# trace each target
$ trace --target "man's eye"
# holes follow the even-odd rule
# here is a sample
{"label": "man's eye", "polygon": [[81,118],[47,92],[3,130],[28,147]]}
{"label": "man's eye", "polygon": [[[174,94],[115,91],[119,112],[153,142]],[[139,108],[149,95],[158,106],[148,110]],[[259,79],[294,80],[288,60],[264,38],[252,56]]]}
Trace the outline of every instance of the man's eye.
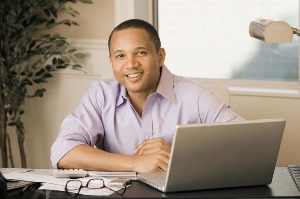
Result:
{"label": "man's eye", "polygon": [[125,56],[123,54],[119,54],[114,57],[118,58],[123,58]]}
{"label": "man's eye", "polygon": [[136,53],[139,55],[145,55],[147,53],[144,51],[140,51]]}

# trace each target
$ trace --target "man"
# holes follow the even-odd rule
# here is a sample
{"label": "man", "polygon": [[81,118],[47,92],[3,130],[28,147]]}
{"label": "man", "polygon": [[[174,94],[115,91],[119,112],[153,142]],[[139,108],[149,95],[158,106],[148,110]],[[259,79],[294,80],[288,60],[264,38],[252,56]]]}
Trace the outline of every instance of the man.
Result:
{"label": "man", "polygon": [[204,86],[192,82],[182,77],[176,76],[170,73],[164,64],[166,54],[161,45],[157,32],[153,26],[143,20],[133,19],[122,23],[113,30],[108,41],[110,61],[114,72],[115,79],[104,80],[93,83],[83,96],[79,105],[73,113],[66,117],[61,126],[60,133],[51,150],[51,159],[54,167],[63,168],[80,168],[88,170],[129,171],[134,171],[140,173],[146,172],[163,171],[167,170],[173,136],[176,124],[225,122],[244,119],[235,113],[213,92]]}

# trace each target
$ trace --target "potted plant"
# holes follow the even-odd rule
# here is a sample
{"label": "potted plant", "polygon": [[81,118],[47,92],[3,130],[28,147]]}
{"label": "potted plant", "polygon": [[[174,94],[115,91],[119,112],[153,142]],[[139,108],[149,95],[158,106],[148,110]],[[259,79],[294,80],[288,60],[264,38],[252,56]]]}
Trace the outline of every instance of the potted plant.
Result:
{"label": "potted plant", "polygon": [[66,26],[78,25],[74,20],[66,19],[58,19],[59,13],[66,13],[66,16],[78,17],[79,13],[71,7],[71,3],[92,3],[92,0],[0,0],[0,103],[0,146],[2,158],[2,167],[8,167],[9,160],[12,167],[14,167],[13,154],[12,156],[10,136],[7,130],[8,126],[14,126],[17,134],[22,167],[27,167],[26,154],[24,148],[25,131],[22,119],[24,112],[24,108],[25,98],[43,97],[46,89],[42,87],[35,89],[33,93],[29,93],[28,87],[39,84],[47,83],[47,79],[51,78],[54,72],[68,68],[81,70],[81,65],[77,64],[78,59],[84,58],[84,54],[69,46],[67,39],[58,34],[50,34],[46,31],[58,25],[68,25]]}

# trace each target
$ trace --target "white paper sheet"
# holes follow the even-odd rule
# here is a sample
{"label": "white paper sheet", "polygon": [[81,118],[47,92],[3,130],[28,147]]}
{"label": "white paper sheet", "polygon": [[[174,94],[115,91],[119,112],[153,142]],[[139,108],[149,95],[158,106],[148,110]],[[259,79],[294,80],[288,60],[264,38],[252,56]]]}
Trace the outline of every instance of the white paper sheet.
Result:
{"label": "white paper sheet", "polygon": [[26,172],[20,172],[16,171],[9,173],[4,173],[5,178],[12,180],[19,180],[35,182],[45,182],[49,183],[65,185],[66,183],[69,179],[67,178],[54,178],[52,175],[43,173],[37,173],[33,171],[35,170],[30,170]]}
{"label": "white paper sheet", "polygon": [[[18,170],[13,170],[13,172],[9,172],[7,169],[4,174],[5,178],[12,180],[20,180],[36,182],[42,182],[42,186],[38,189],[41,190],[48,190],[65,191],[65,186],[68,180],[71,180],[68,178],[56,178],[52,176],[53,174],[53,170],[51,169],[46,169],[42,170],[36,169],[22,169]],[[98,189],[94,189],[82,188],[80,192],[80,194],[85,195],[90,195],[105,196],[109,195],[113,193],[113,191],[106,188]],[[107,185],[112,179],[105,178],[98,176],[100,177],[93,177],[77,178],[79,179],[76,179],[81,181],[83,186],[85,186],[88,180],[98,178],[100,178],[104,180],[105,185]],[[113,190],[118,190],[118,188],[113,188]]]}

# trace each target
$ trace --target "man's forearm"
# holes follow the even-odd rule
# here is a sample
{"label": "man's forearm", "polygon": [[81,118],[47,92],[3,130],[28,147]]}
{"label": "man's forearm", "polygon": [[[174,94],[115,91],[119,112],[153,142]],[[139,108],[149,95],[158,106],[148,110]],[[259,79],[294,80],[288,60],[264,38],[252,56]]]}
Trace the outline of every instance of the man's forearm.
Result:
{"label": "man's forearm", "polygon": [[85,144],[76,146],[72,149],[60,160],[58,164],[58,168],[66,168],[71,169],[78,168],[87,170],[91,170],[114,171],[133,171],[134,169],[133,156],[109,153],[99,149],[90,146]]}

